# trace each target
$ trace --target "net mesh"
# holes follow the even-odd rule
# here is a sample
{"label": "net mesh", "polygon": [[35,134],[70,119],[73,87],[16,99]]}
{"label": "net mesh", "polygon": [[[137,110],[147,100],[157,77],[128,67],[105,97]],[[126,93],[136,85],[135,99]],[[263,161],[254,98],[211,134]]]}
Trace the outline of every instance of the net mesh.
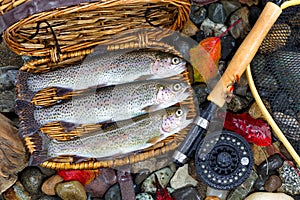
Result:
{"label": "net mesh", "polygon": [[268,34],[261,45],[259,51],[251,62],[251,73],[257,90],[266,107],[277,124],[283,133],[295,149],[298,154],[300,154],[300,125],[299,121],[300,117],[300,53],[300,5],[285,9]]}

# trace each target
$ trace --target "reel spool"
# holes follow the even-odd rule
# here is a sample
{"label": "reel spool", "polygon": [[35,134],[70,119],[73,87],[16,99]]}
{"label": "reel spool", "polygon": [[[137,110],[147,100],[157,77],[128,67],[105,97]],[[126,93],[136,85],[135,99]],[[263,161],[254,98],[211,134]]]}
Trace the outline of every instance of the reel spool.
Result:
{"label": "reel spool", "polygon": [[201,142],[197,149],[195,156],[195,164],[198,176],[210,187],[222,190],[229,190],[234,188],[242,184],[249,176],[251,172],[254,163],[253,154],[251,148],[249,144],[244,138],[237,134],[233,132],[227,131],[221,131],[219,132],[214,132],[207,135]]}

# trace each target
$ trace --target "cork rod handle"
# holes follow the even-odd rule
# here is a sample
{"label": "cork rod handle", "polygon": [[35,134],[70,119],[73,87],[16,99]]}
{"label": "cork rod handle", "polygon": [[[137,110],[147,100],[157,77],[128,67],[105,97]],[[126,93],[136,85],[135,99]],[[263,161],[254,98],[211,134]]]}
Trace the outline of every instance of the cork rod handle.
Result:
{"label": "cork rod handle", "polygon": [[265,7],[259,18],[250,32],[244,40],[238,49],[231,61],[226,70],[217,84],[208,96],[208,100],[213,102],[221,108],[225,103],[226,94],[229,92],[229,86],[233,84],[236,81],[236,77],[240,77],[244,72],[258,50],[259,47],[272,26],[280,15],[282,11],[280,7],[273,3],[268,2]]}

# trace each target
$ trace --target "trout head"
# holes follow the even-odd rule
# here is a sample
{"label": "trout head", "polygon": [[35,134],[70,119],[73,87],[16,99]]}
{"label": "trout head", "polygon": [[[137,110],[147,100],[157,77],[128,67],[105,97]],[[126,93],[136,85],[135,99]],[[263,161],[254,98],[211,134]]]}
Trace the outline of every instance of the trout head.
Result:
{"label": "trout head", "polygon": [[177,56],[167,53],[159,53],[161,54],[157,55],[155,60],[151,67],[151,74],[158,78],[162,78],[167,77],[174,76],[181,73],[185,70],[186,70],[186,64],[185,60]]}
{"label": "trout head", "polygon": [[166,81],[165,83],[161,84],[157,84],[157,91],[156,100],[158,104],[171,104],[171,105],[182,101],[184,100],[191,94],[190,87],[186,82],[178,81]]}
{"label": "trout head", "polygon": [[169,109],[167,109],[165,115],[164,113],[162,123],[160,128],[163,134],[168,135],[174,134],[175,133],[186,127],[191,123],[192,123],[192,119],[187,119],[187,115],[189,111],[187,107],[183,106],[179,107],[173,107]]}

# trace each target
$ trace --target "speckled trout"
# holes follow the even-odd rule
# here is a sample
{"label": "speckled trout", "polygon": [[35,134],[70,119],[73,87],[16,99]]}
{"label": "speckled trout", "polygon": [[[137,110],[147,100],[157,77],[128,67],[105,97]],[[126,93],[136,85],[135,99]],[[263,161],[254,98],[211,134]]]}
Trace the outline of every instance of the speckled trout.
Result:
{"label": "speckled trout", "polygon": [[82,63],[77,65],[61,68],[45,73],[39,74],[35,74],[22,71],[19,72],[17,88],[22,100],[31,100],[35,94],[37,92],[43,89],[51,87],[64,88],[69,91],[85,89],[96,86],[106,86],[113,85],[140,80],[149,80],[170,77],[179,74],[184,71],[186,62],[177,56],[167,53],[153,50],[151,51],[134,51],[121,54],[108,54],[102,55],[92,54],[86,57]]}
{"label": "speckled trout", "polygon": [[16,100],[16,112],[19,113],[20,119],[20,127],[21,135],[31,135],[44,125],[53,122],[60,121],[65,123],[63,124],[89,124],[124,120],[143,114],[166,108],[184,100],[191,94],[191,88],[186,81],[158,79],[140,82],[135,82],[102,88],[98,88],[94,93],[89,93],[84,96],[77,96],[67,101],[48,107],[36,107],[26,101]]}
{"label": "speckled trout", "polygon": [[137,120],[127,120],[123,121],[121,126],[114,129],[96,131],[87,135],[67,141],[59,141],[52,139],[40,132],[32,136],[43,138],[36,146],[40,146],[36,153],[35,152],[31,158],[31,164],[36,165],[48,159],[64,155],[70,155],[82,158],[100,158],[111,157],[137,151],[149,147],[171,135],[176,133],[189,125],[192,121],[192,119],[187,119],[188,108],[183,106],[179,107],[172,107],[154,112],[141,117]]}

